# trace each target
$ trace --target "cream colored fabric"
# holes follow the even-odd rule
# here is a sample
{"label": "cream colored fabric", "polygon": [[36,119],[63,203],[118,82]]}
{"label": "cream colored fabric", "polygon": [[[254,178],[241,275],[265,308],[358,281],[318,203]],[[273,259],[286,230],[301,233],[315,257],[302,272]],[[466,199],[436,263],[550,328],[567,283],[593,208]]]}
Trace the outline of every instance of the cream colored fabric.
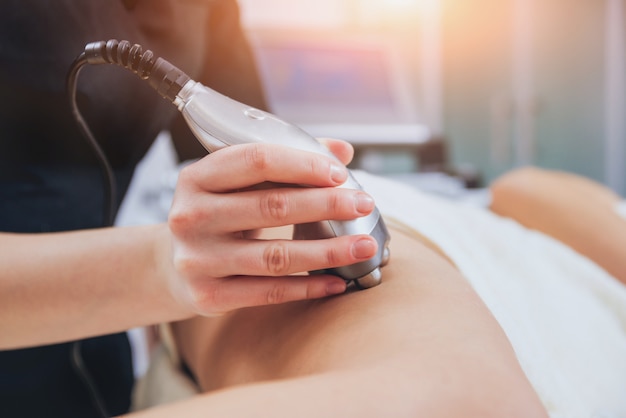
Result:
{"label": "cream colored fabric", "polygon": [[163,323],[160,327],[161,342],[151,353],[150,365],[145,375],[137,381],[134,389],[132,409],[136,411],[150,407],[181,400],[198,393],[198,387],[188,376],[181,372],[180,358],[174,345],[169,326]]}

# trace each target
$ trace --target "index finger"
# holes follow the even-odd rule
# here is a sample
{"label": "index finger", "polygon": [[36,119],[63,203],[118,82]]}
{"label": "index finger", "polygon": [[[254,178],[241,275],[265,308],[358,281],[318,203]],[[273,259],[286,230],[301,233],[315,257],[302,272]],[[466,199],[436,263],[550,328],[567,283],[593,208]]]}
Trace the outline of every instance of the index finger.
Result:
{"label": "index finger", "polygon": [[326,155],[296,149],[289,147],[273,144],[252,143],[226,147],[207,156],[182,170],[187,177],[202,190],[219,193],[248,187],[265,182],[281,183],[322,187],[332,187],[339,186],[347,180],[348,176],[347,168],[337,159]]}

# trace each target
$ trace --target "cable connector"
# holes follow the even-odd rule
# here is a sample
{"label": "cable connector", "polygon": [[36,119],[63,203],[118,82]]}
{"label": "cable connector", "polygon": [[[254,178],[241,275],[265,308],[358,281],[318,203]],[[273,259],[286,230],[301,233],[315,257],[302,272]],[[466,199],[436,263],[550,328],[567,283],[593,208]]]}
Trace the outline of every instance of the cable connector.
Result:
{"label": "cable connector", "polygon": [[182,88],[190,79],[188,75],[164,59],[155,57],[154,53],[150,50],[144,50],[139,44],[132,44],[127,41],[108,40],[93,42],[86,45],[83,56],[88,64],[115,64],[130,70],[141,78],[147,80],[152,87],[163,97],[173,101]]}

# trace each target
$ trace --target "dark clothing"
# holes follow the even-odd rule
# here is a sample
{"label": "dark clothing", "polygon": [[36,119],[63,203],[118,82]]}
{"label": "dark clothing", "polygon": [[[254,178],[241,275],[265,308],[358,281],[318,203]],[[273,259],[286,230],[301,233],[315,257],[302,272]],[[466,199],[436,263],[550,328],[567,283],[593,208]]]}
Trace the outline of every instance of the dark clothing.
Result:
{"label": "dark clothing", "polygon": [[[250,51],[239,23],[239,10],[235,0],[3,0],[0,4],[0,232],[50,232],[100,227],[103,221],[103,185],[102,174],[92,151],[80,134],[70,111],[65,89],[65,78],[72,62],[88,42],[115,39],[138,43],[179,67],[194,79],[240,101],[264,109],[265,104]],[[78,101],[80,109],[114,169],[118,193],[115,203],[121,203],[135,168],[161,130],[170,129],[181,159],[196,158],[206,153],[181,121],[174,106],[162,98],[134,74],[117,66],[88,66],[79,74]],[[79,372],[73,371],[70,360],[73,342],[48,346],[0,352],[0,417],[33,416],[98,416]],[[108,414],[127,412],[132,384],[132,368],[127,336],[123,333],[82,341],[81,351],[86,365],[106,403]]]}

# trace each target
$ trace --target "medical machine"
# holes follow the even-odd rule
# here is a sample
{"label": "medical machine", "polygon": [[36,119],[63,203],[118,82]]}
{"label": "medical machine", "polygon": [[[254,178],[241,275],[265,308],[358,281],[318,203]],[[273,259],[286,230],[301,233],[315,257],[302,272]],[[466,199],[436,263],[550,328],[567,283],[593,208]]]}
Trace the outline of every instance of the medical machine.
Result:
{"label": "medical machine", "polygon": [[[285,121],[270,113],[249,106],[229,98],[193,80],[183,72],[162,58],[158,58],[149,50],[143,51],[141,46],[124,41],[110,40],[89,43],[73,64],[68,75],[68,89],[73,112],[81,130],[97,153],[109,179],[108,190],[110,195],[114,182],[106,158],[81,115],[76,104],[75,96],[78,73],[85,64],[116,64],[132,71],[151,85],[160,95],[169,100],[176,106],[201,144],[211,153],[231,145],[259,142],[279,144],[335,157],[313,137],[298,127]],[[330,269],[324,272],[337,275],[363,289],[379,285],[383,279],[380,269],[389,259],[389,233],[379,212],[376,208],[369,216],[347,221],[330,220],[295,226],[294,239],[323,239],[346,235],[367,234],[375,238],[378,244],[377,254],[369,260],[351,265]],[[350,173],[348,180],[340,188],[363,189]],[[115,212],[109,208],[110,214]]]}

